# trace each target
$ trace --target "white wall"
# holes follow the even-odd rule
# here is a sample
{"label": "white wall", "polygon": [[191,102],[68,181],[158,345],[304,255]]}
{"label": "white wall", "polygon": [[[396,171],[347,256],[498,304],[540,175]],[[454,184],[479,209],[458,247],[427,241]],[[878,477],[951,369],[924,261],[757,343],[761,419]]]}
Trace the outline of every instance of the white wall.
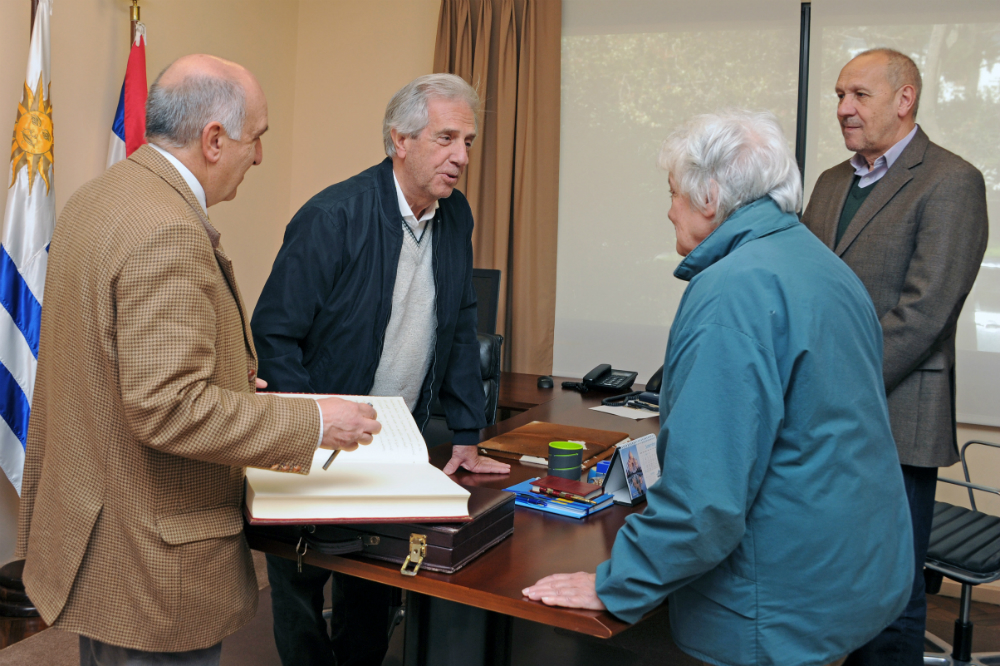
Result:
{"label": "white wall", "polygon": [[591,0],[563,0],[562,83],[558,249],[553,374],[580,377],[600,362],[638,372],[642,383],[662,364],[670,325],[687,283],[672,277],[681,257],[676,253],[674,229],[666,217],[670,206],[667,175],[656,166],[660,146],[671,131],[694,115],[733,105],[765,109],[776,113],[792,146],[795,134],[800,3],[796,0],[705,0],[694,4],[677,0],[628,0],[614,3]]}

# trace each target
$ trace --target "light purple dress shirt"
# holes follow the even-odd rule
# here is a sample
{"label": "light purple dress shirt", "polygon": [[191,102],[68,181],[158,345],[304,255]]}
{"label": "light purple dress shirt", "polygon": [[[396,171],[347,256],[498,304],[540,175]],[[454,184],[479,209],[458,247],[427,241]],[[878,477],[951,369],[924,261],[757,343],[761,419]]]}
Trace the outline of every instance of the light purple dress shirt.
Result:
{"label": "light purple dress shirt", "polygon": [[855,175],[860,176],[859,188],[863,189],[873,184],[882,178],[913,138],[919,126],[916,126],[902,139],[887,150],[885,154],[876,159],[873,167],[869,169],[867,161],[862,155],[856,154],[851,158],[850,163],[855,169]]}

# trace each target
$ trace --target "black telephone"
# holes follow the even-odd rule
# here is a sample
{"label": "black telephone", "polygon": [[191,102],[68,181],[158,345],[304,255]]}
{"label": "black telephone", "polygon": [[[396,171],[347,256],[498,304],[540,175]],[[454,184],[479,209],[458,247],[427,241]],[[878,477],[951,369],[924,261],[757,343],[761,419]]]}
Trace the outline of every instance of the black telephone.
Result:
{"label": "black telephone", "polygon": [[[662,383],[663,366],[661,366],[647,381],[644,391],[635,391],[602,399],[602,405],[618,407],[625,406],[651,410],[655,412],[659,410],[659,393]],[[632,382],[628,382],[630,387]]]}
{"label": "black telephone", "polygon": [[610,364],[600,364],[582,378],[582,384],[589,389],[613,392],[623,392],[631,388],[637,376],[636,372],[612,369]]}

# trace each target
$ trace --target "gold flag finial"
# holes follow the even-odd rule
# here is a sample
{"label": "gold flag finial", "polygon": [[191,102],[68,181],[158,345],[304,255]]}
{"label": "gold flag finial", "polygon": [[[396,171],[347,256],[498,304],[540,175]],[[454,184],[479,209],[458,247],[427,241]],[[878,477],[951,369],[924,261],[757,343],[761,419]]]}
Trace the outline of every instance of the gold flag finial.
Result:
{"label": "gold flag finial", "polygon": [[131,21],[135,22],[140,20],[140,8],[138,5],[138,0],[132,0],[131,15]]}

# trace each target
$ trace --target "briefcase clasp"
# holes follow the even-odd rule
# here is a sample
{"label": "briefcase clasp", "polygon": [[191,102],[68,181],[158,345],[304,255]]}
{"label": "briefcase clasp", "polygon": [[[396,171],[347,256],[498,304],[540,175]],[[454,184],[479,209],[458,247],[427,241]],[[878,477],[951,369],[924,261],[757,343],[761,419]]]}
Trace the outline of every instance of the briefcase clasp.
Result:
{"label": "briefcase clasp", "polygon": [[[410,576],[416,576],[426,555],[427,543],[426,535],[411,533],[409,541],[409,554],[404,561],[400,571],[403,575]],[[407,568],[412,562],[414,566],[411,572]]]}

